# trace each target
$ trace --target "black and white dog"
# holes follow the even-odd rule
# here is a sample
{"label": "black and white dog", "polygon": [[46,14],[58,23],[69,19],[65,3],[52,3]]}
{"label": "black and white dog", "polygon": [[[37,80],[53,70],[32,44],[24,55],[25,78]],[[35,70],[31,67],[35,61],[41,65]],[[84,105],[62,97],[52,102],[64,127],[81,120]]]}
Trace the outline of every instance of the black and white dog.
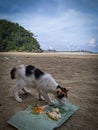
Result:
{"label": "black and white dog", "polygon": [[55,99],[56,99],[61,103],[62,103],[66,100],[67,96],[67,92],[70,90],[67,88],[61,87],[54,79],[50,74],[46,73],[45,73],[39,69],[31,65],[21,65],[14,67],[10,72],[10,74],[12,79],[16,79],[16,83],[14,89],[14,94],[15,98],[18,102],[22,102],[22,100],[19,96],[19,92],[21,89],[28,93],[30,92],[27,88],[27,86],[31,86],[36,88],[38,90],[39,94],[39,98],[41,98],[41,96],[43,96],[46,102],[51,105],[54,103],[50,96],[49,97],[49,93],[52,93],[54,95]]}

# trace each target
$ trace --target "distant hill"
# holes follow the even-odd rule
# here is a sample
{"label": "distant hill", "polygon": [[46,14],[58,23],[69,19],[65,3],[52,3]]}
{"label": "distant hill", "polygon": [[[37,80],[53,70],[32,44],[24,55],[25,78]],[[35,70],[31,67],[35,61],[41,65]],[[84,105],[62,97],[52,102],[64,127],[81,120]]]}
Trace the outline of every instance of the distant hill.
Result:
{"label": "distant hill", "polygon": [[5,20],[0,20],[0,49],[1,53],[3,51],[29,51],[27,52],[35,51],[33,52],[37,51],[41,51],[40,46],[38,42],[34,37],[34,34],[31,32],[25,29],[17,23],[15,23]]}

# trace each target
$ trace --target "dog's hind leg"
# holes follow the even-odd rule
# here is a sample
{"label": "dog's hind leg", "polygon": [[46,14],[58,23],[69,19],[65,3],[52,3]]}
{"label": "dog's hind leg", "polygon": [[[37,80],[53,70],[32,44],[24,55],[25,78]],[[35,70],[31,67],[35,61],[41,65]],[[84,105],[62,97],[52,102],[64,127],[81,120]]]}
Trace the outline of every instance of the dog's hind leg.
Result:
{"label": "dog's hind leg", "polygon": [[22,100],[19,96],[19,93],[20,87],[17,83],[14,88],[14,96],[16,100],[16,101],[21,102],[22,102]]}

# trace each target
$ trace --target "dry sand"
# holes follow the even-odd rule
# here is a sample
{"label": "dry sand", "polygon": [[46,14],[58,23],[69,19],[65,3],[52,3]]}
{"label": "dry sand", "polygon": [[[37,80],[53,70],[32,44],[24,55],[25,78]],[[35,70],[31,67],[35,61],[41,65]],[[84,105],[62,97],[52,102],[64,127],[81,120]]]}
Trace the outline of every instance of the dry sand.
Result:
{"label": "dry sand", "polygon": [[0,130],[16,130],[15,128],[7,124],[7,120],[18,111],[23,110],[31,104],[32,105],[36,103],[37,103],[42,105],[46,103],[43,101],[39,101],[38,98],[38,94],[36,90],[32,88],[32,94],[30,95],[24,95],[22,91],[20,94],[23,99],[23,102],[21,103],[16,102],[13,95],[13,88],[15,81],[10,79],[10,70],[15,66],[19,64],[30,64],[34,65],[38,67],[44,71],[49,73],[53,75],[53,76],[59,84],[66,87],[67,86],[71,86],[72,88],[69,93],[69,101],[73,104],[78,105],[79,109],[72,117],[59,128],[56,130],[98,130],[98,55],[88,54],[83,55],[85,54],[74,55],[76,54],[71,55],[67,54],[47,53],[39,53],[41,54],[33,53],[15,53],[12,52],[8,53],[0,53]]}

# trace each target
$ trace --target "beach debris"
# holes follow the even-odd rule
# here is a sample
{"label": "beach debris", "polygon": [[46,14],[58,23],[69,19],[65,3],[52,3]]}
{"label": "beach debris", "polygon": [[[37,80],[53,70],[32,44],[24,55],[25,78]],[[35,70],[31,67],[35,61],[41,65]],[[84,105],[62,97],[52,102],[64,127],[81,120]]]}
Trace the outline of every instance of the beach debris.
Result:
{"label": "beach debris", "polygon": [[9,57],[4,57],[4,59],[9,60]]}

